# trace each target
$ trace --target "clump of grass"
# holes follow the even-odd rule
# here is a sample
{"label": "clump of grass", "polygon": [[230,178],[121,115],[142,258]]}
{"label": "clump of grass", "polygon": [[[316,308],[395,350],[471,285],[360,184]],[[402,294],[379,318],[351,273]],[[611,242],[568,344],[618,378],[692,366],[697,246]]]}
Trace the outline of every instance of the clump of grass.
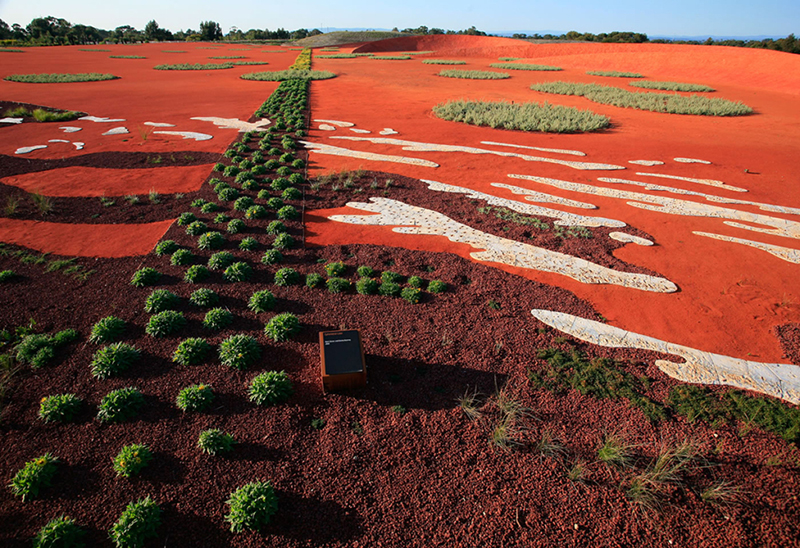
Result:
{"label": "clump of grass", "polygon": [[81,548],[85,545],[81,541],[86,532],[76,524],[75,520],[63,515],[52,520],[39,530],[34,538],[33,543],[34,548]]}
{"label": "clump of grass", "polygon": [[213,388],[206,384],[190,385],[182,389],[179,393],[176,399],[176,404],[178,408],[185,412],[198,412],[206,410],[210,405],[214,397]]}
{"label": "clump of grass", "polygon": [[448,65],[466,65],[466,61],[460,60],[438,59],[423,59],[422,62],[424,64]]}
{"label": "clump of grass", "polygon": [[692,92],[712,92],[716,90],[708,86],[696,84],[662,81],[655,81],[641,80],[628,83],[631,86],[646,89],[652,89],[669,91]]}
{"label": "clump of grass", "polygon": [[144,403],[144,397],[140,391],[134,387],[121,388],[110,392],[103,397],[100,403],[97,418],[102,422],[122,422],[133,418],[137,415],[139,410]]}
{"label": "clump of grass", "polygon": [[17,275],[11,270],[2,270],[4,271],[0,271],[0,283],[4,283],[9,281],[13,279]]}
{"label": "clump of grass", "polygon": [[269,371],[256,376],[250,384],[248,395],[251,402],[261,406],[272,406],[285,401],[293,394],[293,387],[288,375],[285,371]]}
{"label": "clump of grass", "polygon": [[249,251],[253,251],[259,247],[259,242],[255,238],[251,237],[244,237],[240,242],[238,246],[239,250]]}
{"label": "clump of grass", "polygon": [[545,428],[541,433],[539,439],[535,442],[534,447],[542,458],[551,459],[558,461],[561,461],[566,455],[567,451],[565,446],[556,434],[550,428]]}
{"label": "clump of grass", "polygon": [[683,476],[687,471],[688,465],[696,456],[696,449],[686,441],[674,447],[665,446],[642,473],[638,474],[632,478],[627,493],[628,498],[647,511],[660,511],[662,507],[665,489],[671,486],[679,486]]}
{"label": "clump of grass", "polygon": [[287,70],[279,71],[261,72],[245,74],[240,77],[245,80],[262,81],[275,81],[298,80],[321,80],[334,78],[336,74],[329,71],[305,70],[299,70],[289,69]]}
{"label": "clump of grass", "polygon": [[553,66],[533,64],[513,63],[492,63],[489,67],[507,70],[543,71],[559,71],[563,70],[562,68]]}
{"label": "clump of grass", "polygon": [[235,442],[234,437],[218,429],[209,429],[200,433],[198,440],[198,446],[202,452],[215,456],[229,453],[232,449]]}
{"label": "clump of grass", "polygon": [[476,390],[470,391],[468,388],[463,395],[457,399],[457,401],[461,410],[468,419],[472,421],[476,421],[482,417],[482,413],[480,409],[479,400],[480,395]]}
{"label": "clump of grass", "polygon": [[73,111],[52,111],[38,108],[33,110],[32,115],[38,122],[59,122],[73,120],[81,116],[81,113]]}
{"label": "clump of grass", "polygon": [[219,358],[223,365],[237,369],[244,370],[255,362],[261,355],[261,347],[253,337],[243,334],[240,334],[229,337],[220,343],[219,350]]}
{"label": "clump of grass", "polygon": [[301,325],[298,318],[293,314],[286,312],[275,316],[265,325],[265,335],[278,342],[286,341],[296,335],[301,330]]}
{"label": "clump of grass", "polygon": [[612,467],[620,469],[632,467],[633,461],[633,446],[625,441],[621,434],[614,432],[608,432],[603,435],[601,445],[597,452],[598,459],[606,465]]}
{"label": "clump of grass", "polygon": [[40,401],[39,416],[44,422],[69,422],[76,416],[83,402],[77,395],[70,393],[45,397]]}
{"label": "clump of grass", "polygon": [[511,77],[509,73],[501,72],[470,70],[448,69],[439,72],[438,76],[461,79],[474,79],[483,80],[506,79]]}
{"label": "clump of grass", "polygon": [[258,531],[270,522],[277,509],[277,498],[270,482],[257,481],[247,484],[231,493],[226,503],[231,508],[225,518],[231,525],[231,532],[242,532],[246,530]]}
{"label": "clump of grass", "polygon": [[41,489],[50,485],[52,478],[57,470],[58,458],[49,453],[46,453],[26,463],[15,475],[11,481],[10,487],[13,494],[22,498],[23,502],[29,500],[38,496]]}
{"label": "clump of grass", "polygon": [[585,73],[589,75],[609,77],[630,78],[642,78],[645,76],[638,73],[630,72],[608,71],[588,71]]}
{"label": "clump of grass", "polygon": [[43,74],[14,74],[6,76],[4,79],[8,81],[27,83],[63,83],[86,82],[111,80],[120,78],[111,74],[89,73],[68,74],[66,73],[45,73]]}
{"label": "clump of grass", "polygon": [[156,531],[161,522],[161,510],[157,503],[149,497],[128,504],[118,520],[111,528],[110,535],[117,548],[137,548],[142,547],[147,539],[157,536]]}
{"label": "clump of grass", "polygon": [[113,459],[113,467],[118,476],[129,478],[140,473],[142,469],[146,467],[152,459],[152,453],[149,447],[143,444],[132,444],[123,447],[120,451]]}
{"label": "clump of grass", "polygon": [[203,233],[198,239],[197,244],[198,249],[207,250],[219,249],[225,244],[225,237],[220,232],[214,231]]}
{"label": "clump of grass", "polygon": [[719,481],[701,491],[700,495],[702,500],[707,503],[717,506],[725,507],[739,504],[744,493],[741,487],[726,481]]}
{"label": "clump of grass", "polygon": [[182,365],[197,365],[203,363],[212,347],[202,338],[187,338],[178,345],[173,355],[173,361]]}
{"label": "clump of grass", "polygon": [[356,290],[359,294],[366,295],[373,295],[378,293],[379,286],[378,281],[372,278],[360,278],[356,283]]}
{"label": "clump of grass", "polygon": [[438,104],[433,109],[434,115],[445,120],[465,123],[473,125],[516,130],[561,133],[587,132],[600,130],[610,125],[610,121],[607,117],[585,110],[548,104],[530,103],[513,104],[508,102],[492,102],[457,100]]}
{"label": "clump of grass", "polygon": [[234,67],[234,63],[229,62],[223,63],[197,63],[193,64],[189,63],[179,64],[160,64],[153,67],[156,70],[194,71],[199,70],[208,70],[229,69]]}
{"label": "clump of grass", "polygon": [[721,116],[740,116],[752,113],[752,109],[743,103],[730,101],[724,99],[703,97],[698,95],[684,96],[676,94],[669,94],[638,92],[631,92],[620,88],[591,84],[563,82],[536,83],[531,86],[531,90],[553,94],[583,96],[592,101],[615,106],[649,111],[675,114]]}

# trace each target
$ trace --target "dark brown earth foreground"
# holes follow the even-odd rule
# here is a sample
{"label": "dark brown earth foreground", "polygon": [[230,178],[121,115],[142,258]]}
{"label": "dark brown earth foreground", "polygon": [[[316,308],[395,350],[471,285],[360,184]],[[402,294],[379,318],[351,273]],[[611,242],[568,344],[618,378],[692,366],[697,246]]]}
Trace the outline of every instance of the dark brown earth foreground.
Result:
{"label": "dark brown earth foreground", "polygon": [[[654,366],[657,354],[592,347],[543,326],[531,317],[530,309],[545,308],[598,319],[593,309],[570,293],[447,254],[368,245],[334,246],[286,250],[282,264],[266,266],[259,259],[274,238],[264,232],[269,218],[248,223],[245,233],[227,236],[224,248],[251,264],[255,272],[250,283],[227,283],[216,271],[207,282],[192,285],[181,281],[186,267],[170,266],[168,256],[75,261],[91,273],[84,281],[7,255],[0,257],[0,270],[13,269],[20,277],[0,286],[1,329],[26,324],[32,317],[41,333],[75,327],[82,335],[45,368],[20,370],[9,385],[1,425],[0,477],[5,485],[26,462],[48,451],[62,460],[51,486],[25,504],[7,488],[0,489],[0,546],[28,547],[35,532],[56,515],[68,514],[87,531],[87,546],[112,546],[107,533],[128,502],[149,495],[162,507],[162,523],[148,547],[255,546],[421,546],[793,546],[800,537],[798,448],[748,422],[711,426],[669,412],[666,419],[654,424],[624,399],[598,399],[570,389],[552,392],[531,386],[526,373],[546,367],[536,353],[543,348],[578,349],[591,357],[614,357],[623,371],[651,379],[645,395],[661,403],[676,384]],[[449,290],[414,305],[388,297],[329,293],[325,288],[274,287],[272,274],[282,266],[320,274],[328,261],[344,261],[351,282],[359,265],[448,282]],[[321,394],[317,332],[345,327],[362,330],[370,384],[364,389],[344,394]],[[215,357],[200,366],[181,366],[170,361],[179,340],[199,335],[214,344],[235,333],[253,333],[262,345],[262,360],[246,371],[228,369]],[[144,356],[124,376],[95,380],[88,366],[97,347],[86,340],[95,321],[113,314],[129,322],[123,341],[139,346]],[[306,189],[308,208],[325,209],[377,195],[424,205],[433,199],[421,182],[391,174],[366,173],[354,181],[361,192]],[[141,266],[152,266],[164,274],[158,286],[185,298],[179,308],[190,321],[176,336],[157,340],[143,332],[149,318],[142,306],[151,289],[130,287],[131,274]],[[278,495],[278,513],[262,533],[229,533],[225,501],[234,489],[257,479],[271,480]],[[632,482],[649,467],[661,448],[689,440],[699,453],[674,482],[655,490],[658,511],[645,509],[627,496]],[[61,198],[52,219],[108,214],[116,223],[163,219],[152,205],[118,204],[99,210],[97,201]],[[115,425],[100,424],[94,417],[99,400],[110,390],[127,386],[138,386],[147,400],[137,420]],[[258,372],[285,369],[296,389],[287,404],[262,409],[247,401],[247,384]],[[434,208],[470,226],[524,240],[525,229],[476,212],[482,204],[450,195]],[[201,325],[204,312],[185,300],[198,286],[213,288],[236,317],[230,328],[214,333]],[[86,402],[74,424],[45,424],[36,416],[42,396],[73,391]],[[607,238],[559,240],[537,235],[536,245],[557,248],[619,268],[626,268],[605,249]],[[123,445],[145,442],[154,452],[153,462],[132,480],[116,477],[110,461]],[[516,449],[505,451],[489,442],[501,418],[498,401],[511,398],[528,409],[515,424]],[[173,403],[180,388],[201,382],[211,384],[217,397],[210,413],[184,414]],[[629,468],[608,468],[596,458],[603,435],[618,432],[633,446],[634,458]],[[230,458],[205,456],[196,447],[198,433],[214,426],[232,434],[238,443]],[[262,335],[265,322],[278,312],[293,312],[304,325],[296,339],[278,344]],[[276,311],[258,315],[246,310],[247,299],[257,289],[270,289],[277,298]],[[196,264],[204,264],[211,254],[175,224],[165,236],[192,250]],[[720,482],[739,491],[726,506],[705,502],[699,493]],[[217,200],[209,184],[198,192],[164,202],[180,213],[197,197]],[[458,397],[477,392],[481,417],[472,421],[459,408]],[[797,360],[797,327],[788,325],[781,334],[788,354]],[[248,235],[262,243],[257,251],[238,251],[238,242]],[[559,441],[561,449],[550,455],[541,450],[547,437]],[[300,220],[286,223],[299,244],[304,239]],[[190,209],[214,228],[213,215]],[[312,428],[312,419],[325,419],[323,428]],[[227,202],[225,213],[242,218]],[[576,465],[586,470],[578,479]]]}

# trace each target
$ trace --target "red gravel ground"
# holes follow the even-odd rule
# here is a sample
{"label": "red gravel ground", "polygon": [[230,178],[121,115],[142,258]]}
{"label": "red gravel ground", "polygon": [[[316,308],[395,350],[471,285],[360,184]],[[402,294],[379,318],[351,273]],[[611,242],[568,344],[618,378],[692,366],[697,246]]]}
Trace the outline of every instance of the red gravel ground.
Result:
{"label": "red gravel ground", "polygon": [[[528,372],[546,369],[538,349],[581,350],[591,357],[614,357],[620,370],[648,380],[642,394],[662,404],[677,382],[658,371],[655,353],[606,349],[582,343],[533,321],[530,309],[546,308],[596,320],[608,315],[610,296],[596,301],[591,292],[559,279],[506,271],[466,259],[459,250],[434,246],[380,229],[368,240],[353,239],[349,226],[322,220],[327,212],[342,210],[346,201],[382,196],[428,207],[488,232],[573,254],[622,270],[664,275],[670,261],[639,261],[599,228],[589,240],[534,233],[476,210],[484,204],[460,195],[432,194],[418,178],[423,172],[369,164],[348,189],[304,186],[305,200],[287,202],[306,209],[306,221],[285,221],[298,246],[284,252],[282,264],[265,266],[259,259],[274,239],[264,229],[276,216],[248,221],[244,233],[227,235],[224,248],[254,268],[250,282],[228,283],[215,271],[206,282],[193,285],[182,281],[186,269],[148,252],[162,235],[193,251],[195,264],[204,264],[210,255],[171,220],[188,210],[224,234],[226,228],[188,204],[197,198],[218,201],[206,178],[234,181],[208,169],[182,197],[165,190],[160,203],[128,204],[115,193],[116,205],[104,208],[89,183],[74,196],[59,195],[46,225],[74,228],[86,223],[109,237],[130,227],[163,226],[161,234],[141,239],[140,257],[56,250],[80,245],[65,230],[28,243],[6,239],[0,223],[0,270],[13,269],[19,276],[0,286],[1,328],[11,329],[35,319],[38,333],[74,328],[82,335],[43,369],[20,369],[8,384],[1,424],[0,479],[7,484],[24,463],[48,451],[62,459],[52,485],[28,503],[0,488],[0,546],[23,547],[48,520],[67,513],[85,529],[87,546],[112,546],[107,532],[129,501],[150,495],[161,505],[163,522],[147,546],[349,546],[792,546],[800,535],[800,454],[795,446],[749,422],[691,423],[668,407],[666,418],[654,424],[624,398],[600,399],[570,389],[550,392],[528,382]],[[399,299],[272,284],[276,269],[288,266],[308,275],[332,260],[346,263],[345,277],[355,282],[358,265],[448,282],[448,291],[413,305]],[[370,383],[366,388],[343,394],[321,393],[317,332],[343,327],[362,330]],[[362,77],[348,68],[349,59],[315,63],[315,68],[335,68],[341,78],[312,84],[312,118],[331,118],[399,129],[405,110],[381,119],[367,93],[359,97],[364,117],[330,96],[361,87]],[[199,366],[180,366],[170,360],[179,340],[199,335],[215,345],[236,332],[253,334],[262,346],[263,358],[246,372],[225,368],[215,356]],[[123,340],[140,348],[144,356],[125,375],[104,380],[92,378],[89,364],[98,346],[87,341],[93,323],[112,313],[128,322]],[[272,480],[278,496],[278,513],[262,533],[230,533],[224,517],[231,491],[257,479]],[[174,336],[159,340],[144,333],[149,317],[142,307],[152,288],[134,288],[127,282],[140,266],[154,267],[164,274],[158,286],[178,293],[188,324]],[[699,453],[674,483],[658,488],[659,511],[647,511],[626,496],[632,481],[649,467],[661,449],[689,440]],[[112,389],[137,385],[146,397],[141,414],[133,421],[107,426],[94,418],[99,400]],[[262,409],[247,401],[247,385],[257,372],[287,370],[296,391],[286,404]],[[199,286],[216,290],[235,320],[227,329],[212,333],[201,326],[204,312],[185,299]],[[47,425],[36,417],[42,396],[74,391],[86,402],[75,422]],[[116,477],[110,462],[122,445],[146,442],[154,452],[153,462],[132,480]],[[521,445],[507,452],[489,441],[502,416],[497,403],[505,397],[523,406],[515,438]],[[132,162],[134,151],[119,142],[79,166],[57,164],[3,176],[32,178],[60,170],[109,168],[116,152]],[[179,389],[204,381],[218,394],[210,413],[184,414],[174,404]],[[475,145],[492,131],[417,119],[408,113],[431,143],[448,135]],[[619,432],[633,447],[630,468],[606,467],[596,457],[604,433]],[[609,153],[599,145],[583,146],[603,136],[543,137],[563,148],[588,148],[589,160],[621,162],[654,150]],[[239,441],[230,457],[209,457],[196,448],[198,433],[214,426],[230,433]],[[263,336],[264,323],[279,311],[296,313],[304,328],[296,338],[279,344]],[[459,177],[459,170],[480,174],[486,159],[468,160],[426,177],[485,190],[488,177]],[[797,364],[798,336],[793,311],[770,338]],[[204,55],[235,55],[235,46],[199,51],[194,43],[125,48],[124,53],[184,49],[195,63]],[[243,105],[215,115],[247,119],[275,88],[250,87]],[[46,267],[59,253],[80,255],[74,263],[93,273],[82,279]],[[267,288],[277,296],[276,311],[257,315],[246,309],[251,293]],[[357,162],[312,155],[309,175],[359,167]],[[727,505],[704,502],[700,493],[721,481],[740,490]],[[211,140],[182,150],[219,155],[236,134],[227,129]],[[481,418],[470,421],[456,400],[476,392]],[[13,251],[31,249],[54,252],[40,264],[19,262]],[[27,201],[10,219],[22,227],[41,217]],[[74,48],[48,48],[63,62],[107,54],[79,52]],[[76,104],[54,105],[47,97],[4,96],[0,99],[94,111]],[[641,215],[629,232],[655,238],[654,224]],[[549,456],[541,451],[542,438],[559,439],[561,451]],[[247,236],[258,239],[257,251],[240,251],[237,243]],[[146,119],[132,107],[124,117],[110,109],[90,114]],[[149,141],[141,145],[147,154],[170,154]],[[188,114],[198,94],[175,104]],[[97,245],[95,249],[128,250],[134,244]],[[225,214],[243,218],[228,202],[221,202]],[[578,464],[586,467],[583,478],[569,477]],[[427,109],[443,94],[432,87]],[[4,202],[15,190],[0,185]],[[325,419],[323,428],[313,428],[312,419]],[[11,147],[0,127],[0,145]],[[287,66],[295,53],[280,53]],[[87,158],[92,150],[68,158]]]}

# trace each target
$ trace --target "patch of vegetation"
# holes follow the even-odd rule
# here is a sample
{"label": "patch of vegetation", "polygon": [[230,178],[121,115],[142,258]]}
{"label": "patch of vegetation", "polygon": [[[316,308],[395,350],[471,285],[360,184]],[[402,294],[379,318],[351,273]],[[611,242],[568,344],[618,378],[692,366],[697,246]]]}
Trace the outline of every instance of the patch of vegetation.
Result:
{"label": "patch of vegetation", "polygon": [[445,292],[448,287],[446,283],[440,280],[433,280],[429,282],[427,290],[431,293],[435,294]]}
{"label": "patch of vegetation", "polygon": [[316,288],[321,286],[325,284],[325,278],[321,274],[317,273],[310,273],[306,276],[305,283],[306,287],[311,288]]}
{"label": "patch of vegetation", "polygon": [[77,395],[70,393],[45,397],[40,401],[39,416],[44,422],[70,422],[79,411],[82,404],[82,400]]}
{"label": "patch of vegetation", "polygon": [[197,245],[198,249],[205,250],[209,250],[218,249],[224,245],[225,241],[225,237],[218,231],[210,231],[203,234],[198,238]]}
{"label": "patch of vegetation", "polygon": [[288,375],[285,371],[270,371],[257,375],[250,384],[248,395],[251,402],[261,406],[272,406],[286,401],[293,393],[293,387]]}
{"label": "patch of vegetation", "polygon": [[712,92],[716,90],[708,86],[696,84],[672,82],[666,81],[655,81],[639,80],[641,81],[630,82],[629,85],[637,88],[663,90],[669,91],[692,92]]}
{"label": "patch of vegetation", "polygon": [[424,64],[448,65],[466,65],[466,61],[460,60],[436,59],[423,59],[422,62]]}
{"label": "patch of vegetation", "polygon": [[582,96],[594,102],[626,108],[631,108],[663,113],[720,116],[740,116],[752,113],[752,109],[743,103],[730,101],[724,99],[703,97],[698,95],[684,96],[676,94],[669,94],[638,92],[631,92],[620,88],[591,84],[563,82],[550,82],[531,85],[531,90],[561,95],[571,95]]}
{"label": "patch of vegetation", "polygon": [[585,73],[589,75],[609,77],[630,78],[644,78],[644,75],[638,73],[630,72],[606,71],[588,71]]}
{"label": "patch of vegetation", "polygon": [[229,69],[234,67],[234,64],[230,62],[224,63],[198,63],[192,64],[188,63],[180,64],[160,64],[153,67],[156,70],[194,71],[201,70],[206,70]]}
{"label": "patch of vegetation", "polygon": [[372,55],[368,58],[378,60],[410,60],[412,57],[408,55]]}
{"label": "patch of vegetation", "polygon": [[70,329],[59,332],[54,335],[44,334],[27,334],[20,340],[16,348],[16,359],[19,363],[30,365],[34,370],[42,367],[55,358],[55,354],[57,349],[77,339],[78,335],[76,331]]}
{"label": "patch of vegetation", "polygon": [[598,460],[608,466],[618,468],[627,468],[632,466],[634,454],[632,445],[625,441],[621,434],[614,432],[608,432],[603,435],[601,445],[598,449],[597,454]]}
{"label": "patch of vegetation", "polygon": [[507,102],[492,102],[457,100],[439,104],[433,107],[433,114],[445,120],[465,123],[473,125],[515,130],[561,133],[587,132],[600,130],[609,126],[611,121],[606,117],[586,110],[548,104],[530,103],[515,104]]}
{"label": "patch of vegetation", "polygon": [[266,72],[262,72],[245,74],[240,77],[245,80],[262,81],[276,81],[299,80],[322,80],[334,78],[336,74],[328,71],[306,70],[297,70],[289,69],[289,70]]}
{"label": "patch of vegetation", "polygon": [[112,342],[122,336],[125,329],[125,321],[114,316],[108,316],[97,321],[92,328],[89,341],[95,344]]}
{"label": "patch of vegetation", "polygon": [[[175,241],[171,240],[165,240],[158,243],[155,248],[155,254],[159,256],[170,255],[176,251],[179,247]],[[191,216],[191,220],[188,220],[186,224],[192,223],[196,219],[191,212],[182,214],[178,221],[179,226],[183,226],[181,219],[187,214]]]}
{"label": "patch of vegetation", "polygon": [[174,310],[179,305],[181,300],[179,296],[169,290],[161,289],[156,289],[147,298],[145,302],[144,310],[149,313],[154,314],[168,310]]}
{"label": "patch of vegetation", "polygon": [[421,300],[422,294],[421,290],[413,287],[408,287],[401,290],[400,297],[407,302],[411,304],[418,304]]}
{"label": "patch of vegetation", "polygon": [[203,326],[208,329],[219,330],[225,328],[233,322],[233,315],[229,310],[221,308],[213,308],[206,313],[203,322]]}
{"label": "patch of vegetation", "polygon": [[173,355],[173,361],[182,365],[198,365],[204,362],[211,349],[211,345],[207,343],[205,339],[201,338],[187,338],[179,344]]}
{"label": "patch of vegetation", "polygon": [[545,71],[559,71],[564,70],[560,67],[550,66],[546,65],[514,63],[492,63],[489,67],[507,70]]}
{"label": "patch of vegetation", "polygon": [[234,437],[218,429],[209,429],[200,433],[198,440],[198,446],[202,452],[215,456],[229,453],[232,449],[235,442]]}
{"label": "patch of vegetation", "polygon": [[174,266],[185,266],[190,264],[194,259],[194,255],[190,250],[186,249],[177,249],[172,255],[170,260],[170,264]]}
{"label": "patch of vegetation", "polygon": [[346,279],[339,277],[333,277],[326,280],[326,285],[330,293],[334,293],[336,294],[345,292],[350,289],[350,281]]}
{"label": "patch of vegetation", "polygon": [[234,262],[235,258],[233,254],[226,251],[222,251],[212,254],[208,262],[208,268],[212,270],[224,270]]}
{"label": "patch of vegetation", "polygon": [[140,353],[137,347],[121,342],[117,342],[104,347],[95,353],[90,364],[93,376],[100,379],[105,379],[119,374],[127,370],[134,363],[139,359]]}
{"label": "patch of vegetation", "polygon": [[57,468],[58,458],[49,453],[46,453],[26,463],[15,475],[12,479],[10,485],[11,490],[14,495],[21,497],[23,502],[29,500],[38,496],[41,489],[50,485]]}
{"label": "patch of vegetation", "polygon": [[217,293],[210,289],[206,288],[200,288],[191,293],[189,300],[193,304],[200,307],[207,308],[214,306],[219,300]]}
{"label": "patch of vegetation", "polygon": [[34,538],[33,543],[34,548],[81,548],[85,546],[82,541],[85,531],[76,524],[75,520],[63,515],[52,520],[39,530]]}
{"label": "patch of vegetation", "polygon": [[118,520],[111,528],[110,535],[117,548],[141,548],[147,539],[157,536],[156,531],[161,522],[161,510],[157,503],[149,497],[130,503],[123,512]]}
{"label": "patch of vegetation", "polygon": [[503,72],[483,71],[471,70],[447,69],[439,72],[438,76],[461,79],[476,79],[483,80],[506,79],[511,78],[510,74]]}
{"label": "patch of vegetation", "polygon": [[257,481],[243,486],[232,493],[226,503],[231,508],[225,518],[231,525],[231,532],[242,532],[248,530],[257,531],[269,523],[277,510],[277,498],[270,482]]}
{"label": "patch of vegetation", "polygon": [[244,237],[240,242],[238,246],[239,250],[249,251],[253,251],[259,247],[259,242],[255,238],[251,237]]}
{"label": "patch of vegetation", "polygon": [[174,310],[166,310],[155,314],[151,317],[145,329],[147,334],[157,338],[166,337],[173,334],[184,327],[187,321],[182,313]]}
{"label": "patch of vegetation", "polygon": [[129,478],[140,473],[143,468],[147,466],[152,459],[152,453],[149,447],[143,444],[132,444],[123,447],[120,451],[113,459],[113,467],[118,476]]}
{"label": "patch of vegetation", "polygon": [[255,313],[262,313],[274,309],[276,302],[274,295],[269,290],[260,290],[253,293],[248,303],[248,308]]}
{"label": "patch of vegetation", "polygon": [[378,293],[379,285],[376,279],[370,278],[360,278],[356,283],[356,290],[359,294],[366,295],[373,295]]}
{"label": "patch of vegetation", "polygon": [[108,57],[110,58],[117,59],[146,59],[146,57],[144,56],[130,55],[112,55]]}
{"label": "patch of vegetation", "polygon": [[155,285],[161,279],[161,273],[155,269],[150,267],[144,267],[133,273],[130,284],[136,287],[143,287]]}
{"label": "patch of vegetation", "polygon": [[261,262],[268,265],[280,263],[283,259],[282,253],[277,249],[268,249],[261,258]]}
{"label": "patch of vegetation", "polygon": [[383,281],[380,285],[378,291],[380,295],[385,296],[392,297],[396,297],[400,296],[402,290],[401,286],[397,283],[389,281]]}
{"label": "patch of vegetation", "polygon": [[243,282],[249,280],[253,274],[253,269],[245,262],[236,262],[227,267],[223,273],[223,278],[227,281],[232,283],[239,282]]}
{"label": "patch of vegetation", "polygon": [[261,356],[261,347],[258,343],[255,338],[244,334],[238,334],[229,337],[220,343],[219,350],[219,358],[223,365],[241,370],[247,369],[251,365]]}
{"label": "patch of vegetation", "polygon": [[228,224],[227,228],[227,232],[231,234],[237,234],[241,232],[246,228],[246,224],[243,220],[239,219],[232,219]]}
{"label": "patch of vegetation", "polygon": [[278,342],[286,341],[296,335],[301,330],[301,325],[298,318],[293,314],[287,312],[276,315],[269,320],[265,327],[265,335]]}
{"label": "patch of vegetation", "polygon": [[3,80],[25,83],[66,83],[83,82],[102,81],[118,79],[121,78],[111,74],[89,73],[69,74],[61,73],[43,74],[14,74],[6,76]]}
{"label": "patch of vegetation", "polygon": [[286,225],[280,221],[273,221],[269,223],[269,224],[266,230],[267,234],[277,234],[282,233],[287,231]]}
{"label": "patch of vegetation", "polygon": [[185,412],[198,412],[206,410],[210,405],[214,397],[213,389],[207,384],[190,385],[182,389],[179,393],[176,399],[176,404],[178,408]]}
{"label": "patch of vegetation", "polygon": [[597,358],[589,360],[580,352],[575,350],[569,354],[561,350],[553,349],[539,350],[538,357],[547,361],[548,367],[542,372],[528,370],[528,377],[534,387],[557,392],[572,388],[583,394],[602,399],[625,398],[634,406],[640,409],[650,421],[656,422],[667,417],[663,405],[643,395],[650,382],[646,377],[638,378],[619,368],[615,361],[604,358]]}
{"label": "patch of vegetation", "polygon": [[274,284],[280,286],[287,286],[301,284],[302,279],[299,273],[293,269],[288,267],[286,268],[282,268],[277,271],[274,276]]}
{"label": "patch of vegetation", "polygon": [[208,269],[202,265],[191,265],[187,270],[185,274],[184,279],[187,283],[197,283],[202,281],[208,278],[210,274]]}
{"label": "patch of vegetation", "polygon": [[133,418],[138,414],[139,410],[144,403],[144,397],[140,391],[134,387],[121,388],[110,392],[103,397],[100,403],[97,418],[102,422],[122,422]]}

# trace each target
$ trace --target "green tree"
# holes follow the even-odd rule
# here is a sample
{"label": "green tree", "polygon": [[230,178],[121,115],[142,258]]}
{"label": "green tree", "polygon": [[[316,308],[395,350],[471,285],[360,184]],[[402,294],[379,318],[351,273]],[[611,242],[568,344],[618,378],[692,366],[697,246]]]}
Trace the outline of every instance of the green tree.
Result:
{"label": "green tree", "polygon": [[217,41],[221,39],[223,35],[220,25],[216,22],[212,21],[204,21],[200,23],[200,36],[202,41]]}

